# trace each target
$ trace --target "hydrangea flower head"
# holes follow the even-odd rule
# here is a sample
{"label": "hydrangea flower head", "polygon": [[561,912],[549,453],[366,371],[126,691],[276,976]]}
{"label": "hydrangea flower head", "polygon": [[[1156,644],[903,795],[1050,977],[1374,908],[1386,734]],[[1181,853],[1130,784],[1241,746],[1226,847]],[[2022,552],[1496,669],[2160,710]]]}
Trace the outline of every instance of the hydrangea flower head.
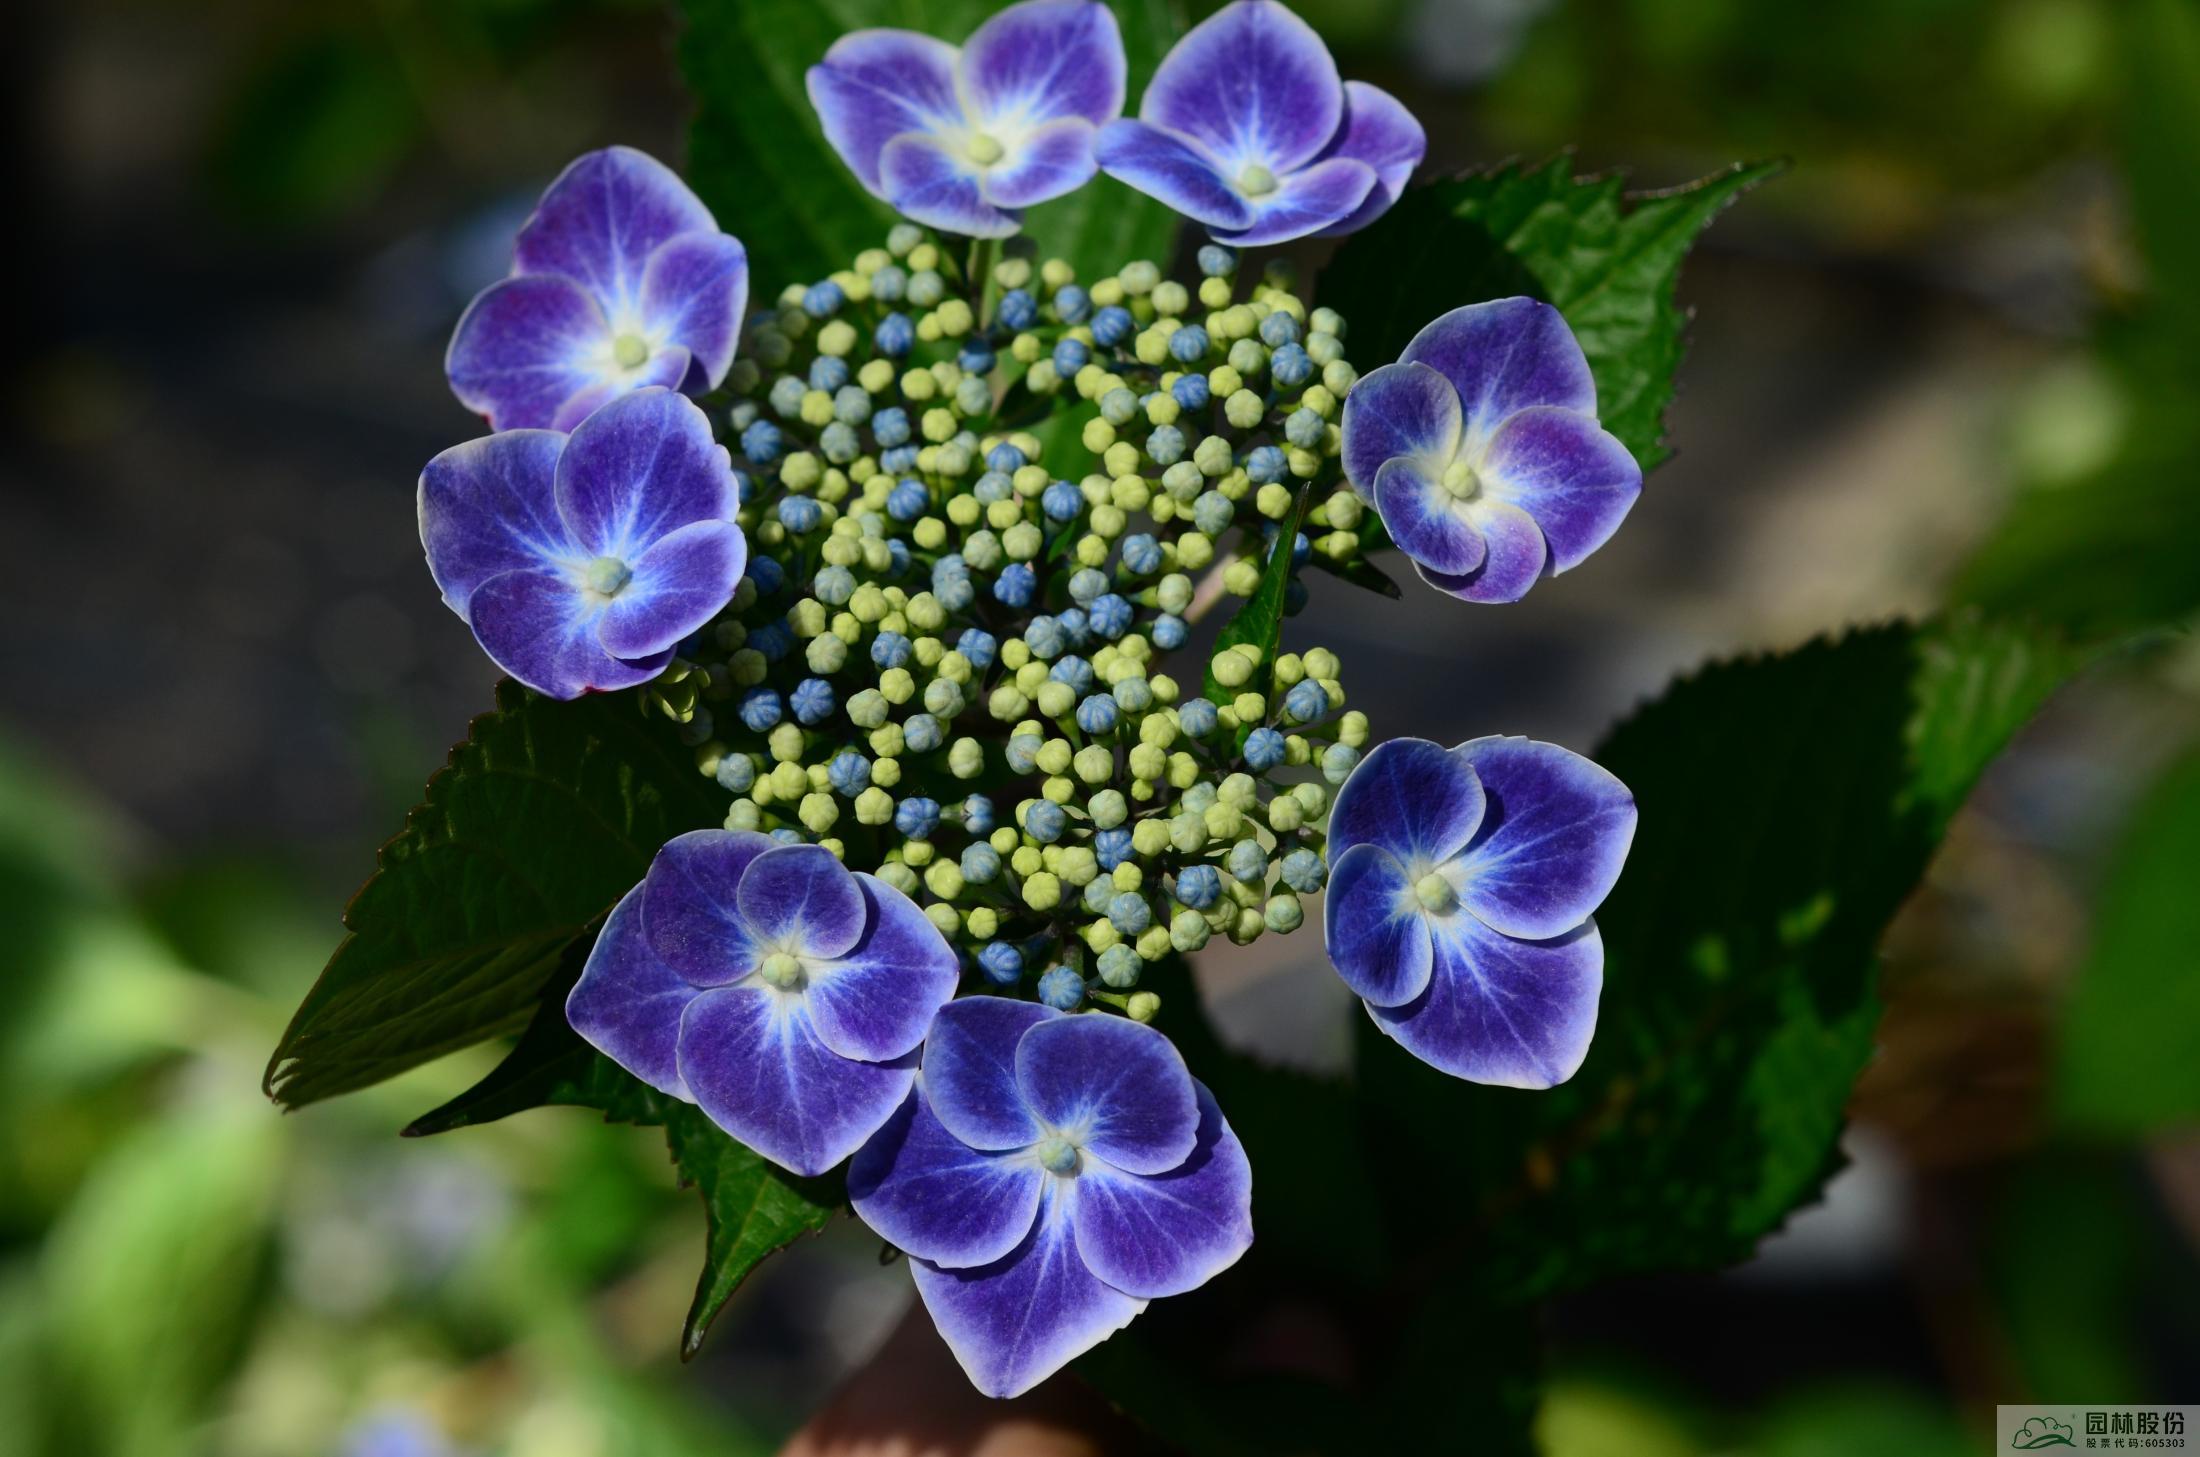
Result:
{"label": "hydrangea flower head", "polygon": [[1244,1151],[1206,1088],[1193,1079],[1170,1041],[1150,1028],[1104,1013],[1066,1014],[1027,1002],[969,996],[944,1007],[925,1046],[920,1085],[850,1167],[850,1198],[866,1224],[908,1253],[919,1293],[948,1345],[978,1389],[995,1396],[1018,1395],[1131,1321],[1149,1300],[1190,1291],[1235,1263],[1251,1244],[1251,1175]]}
{"label": "hydrangea flower head", "polygon": [[513,678],[543,694],[562,699],[641,684],[666,667],[677,644],[716,617],[732,597],[748,558],[745,539],[735,520],[739,495],[730,459],[698,406],[667,389],[651,389],[621,397],[584,420],[571,434],[532,429],[508,431],[449,448],[428,463],[418,485],[419,522],[430,570],[447,604],[470,625],[485,652]]}
{"label": "hydrangea flower head", "polygon": [[1138,119],[1111,122],[1101,133],[1097,157],[1103,170],[1205,225],[1219,241],[1245,246],[1272,244],[1310,235],[1339,235],[1365,227],[1392,205],[1426,152],[1426,137],[1418,121],[1393,96],[1363,82],[1342,83],[1332,56],[1314,29],[1277,0],[1236,0],[1189,32],[1165,57],[1142,97]]}
{"label": "hydrangea flower head", "polygon": [[1025,0],[990,17],[959,48],[914,31],[875,28],[844,35],[808,73],[807,90],[828,140],[866,188],[913,221],[975,237],[1005,237],[1018,231],[1020,209],[1066,194],[1092,178],[1096,129],[1121,114],[1127,65],[1115,17],[1099,0]]}
{"label": "hydrangea flower head", "polygon": [[524,428],[572,429],[603,403],[635,389],[660,386],[696,395],[721,384],[730,369],[748,297],[748,262],[742,243],[722,232],[706,207],[668,167],[636,149],[615,147],[580,156],[553,182],[518,235],[511,275],[480,293],[460,318],[445,359],[453,393],[497,430]]}
{"label": "hydrangea flower head", "polygon": [[848,871],[827,849],[742,831],[691,832],[667,842],[638,886],[615,906],[566,1004],[567,1019],[580,1035],[645,1083],[697,1105],[719,1126],[761,1155],[801,1175],[821,1174],[855,1151],[905,1103],[915,1077],[917,1048],[959,979],[959,959],[910,898],[870,875]]}
{"label": "hydrangea flower head", "polygon": [[1355,491],[1372,504],[1425,581],[1454,596],[1478,602],[1515,602],[1542,576],[1571,569],[1610,538],[1641,491],[1641,469],[1625,446],[1598,424],[1596,388],[1580,346],[1558,309],[1536,300],[1518,297],[1453,309],[1421,329],[1397,361],[1359,378],[1345,403],[1342,428],[1343,466]]}
{"label": "hydrangea flower head", "polygon": [[1617,880],[1637,822],[1634,800],[1623,784],[1593,762],[1556,746],[1517,737],[1484,737],[1448,750],[1420,738],[1388,740],[1363,759],[1336,796],[1330,821],[1324,931],[1328,957],[1383,1031],[1420,1059],[1452,1075],[1482,1083],[1525,1088],[1549,1088],[1573,1075],[1586,1053],[1596,1020],[1604,954],[1591,914]]}

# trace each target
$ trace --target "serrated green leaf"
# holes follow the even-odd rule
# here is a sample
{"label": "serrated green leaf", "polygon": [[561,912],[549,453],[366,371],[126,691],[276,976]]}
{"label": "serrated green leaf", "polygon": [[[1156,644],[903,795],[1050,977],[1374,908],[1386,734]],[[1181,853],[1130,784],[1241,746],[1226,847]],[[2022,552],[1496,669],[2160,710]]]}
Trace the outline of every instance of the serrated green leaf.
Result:
{"label": "serrated green leaf", "polygon": [[[1299,526],[1307,506],[1309,487],[1302,486],[1289,513],[1281,522],[1255,591],[1221,629],[1215,645],[1214,656],[1233,646],[1246,645],[1258,650],[1260,683],[1270,682],[1280,646],[1285,598],[1292,575],[1292,558]],[[1240,690],[1221,685],[1213,674],[1211,655],[1203,677],[1203,695],[1219,704],[1228,705]]]}
{"label": "serrated green leaf", "polygon": [[675,834],[720,823],[724,799],[668,730],[642,716],[632,695],[593,695],[561,704],[507,682],[499,685],[497,710],[477,718],[399,834],[380,850],[377,870],[345,910],[349,934],[301,1005],[271,1059],[264,1083],[269,1095],[291,1108],[381,1081],[420,1063],[524,1027],[562,958],[643,875],[658,847]]}
{"label": "serrated green leaf", "polygon": [[1569,155],[1562,155],[1529,170],[1508,166],[1409,189],[1383,219],[1349,239],[1322,276],[1322,301],[1345,317],[1351,358],[1363,372],[1396,359],[1418,329],[1452,307],[1523,294],[1543,299],[1562,310],[1584,349],[1598,387],[1600,418],[1647,470],[1666,459],[1662,416],[1673,395],[1686,317],[1673,298],[1680,267],[1698,234],[1725,206],[1781,169],[1777,162],[1741,166],[1671,191],[1626,194],[1618,177],[1574,178]]}

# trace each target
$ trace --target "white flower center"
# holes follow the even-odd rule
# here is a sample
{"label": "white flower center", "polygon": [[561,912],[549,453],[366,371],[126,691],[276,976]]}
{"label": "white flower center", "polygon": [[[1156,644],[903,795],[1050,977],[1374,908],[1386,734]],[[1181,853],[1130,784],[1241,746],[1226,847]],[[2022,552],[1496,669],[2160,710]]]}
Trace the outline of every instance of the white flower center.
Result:
{"label": "white flower center", "polygon": [[1238,175],[1237,184],[1240,191],[1250,197],[1262,197],[1277,190],[1278,182],[1273,172],[1262,164],[1253,163],[1245,166]]}
{"label": "white flower center", "polygon": [[768,985],[782,991],[792,991],[802,986],[805,978],[802,964],[798,958],[786,952],[774,952],[766,956],[758,970],[759,977]]}
{"label": "white flower center", "polygon": [[1450,880],[1439,872],[1432,871],[1416,881],[1413,891],[1415,899],[1424,910],[1436,914],[1448,914],[1457,906],[1457,894]]}
{"label": "white flower center", "polygon": [[619,367],[629,370],[637,369],[650,358],[652,351],[647,339],[636,333],[622,333],[615,337],[612,344],[613,359]]}
{"label": "white flower center", "polygon": [[583,582],[587,590],[607,598],[615,597],[631,581],[632,571],[626,562],[614,556],[600,556],[589,563],[582,571]]}
{"label": "white flower center", "polygon": [[978,132],[970,136],[965,150],[971,160],[981,166],[989,166],[1000,161],[1006,153],[1000,141],[988,133]]}
{"label": "white flower center", "polygon": [[1477,471],[1465,459],[1455,459],[1441,474],[1440,483],[1445,491],[1457,501],[1471,501],[1481,493],[1481,483]]}
{"label": "white flower center", "polygon": [[1061,1134],[1050,1134],[1036,1145],[1035,1154],[1040,1165],[1051,1173],[1061,1176],[1073,1175],[1078,1171],[1081,1161],[1080,1151],[1074,1142]]}

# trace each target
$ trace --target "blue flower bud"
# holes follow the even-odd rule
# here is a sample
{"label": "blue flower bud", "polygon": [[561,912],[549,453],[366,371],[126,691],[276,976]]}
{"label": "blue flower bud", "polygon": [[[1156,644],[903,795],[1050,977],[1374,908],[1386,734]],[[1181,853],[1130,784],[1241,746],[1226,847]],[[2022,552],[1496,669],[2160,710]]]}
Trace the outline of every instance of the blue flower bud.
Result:
{"label": "blue flower bud", "polygon": [[1012,478],[1007,474],[997,470],[989,470],[978,477],[972,488],[972,494],[983,505],[1009,499],[1013,492]]}
{"label": "blue flower bud", "polygon": [[970,569],[964,557],[958,553],[950,553],[937,559],[931,566],[930,579],[935,589],[948,580],[969,577]]}
{"label": "blue flower bud", "polygon": [[1182,646],[1188,636],[1188,627],[1183,619],[1172,614],[1163,614],[1148,625],[1148,634],[1155,646],[1162,651],[1172,651]]}
{"label": "blue flower bud", "polygon": [[990,835],[995,826],[995,811],[991,799],[985,795],[976,793],[967,796],[962,804],[961,815],[963,827],[967,833],[976,836]]}
{"label": "blue flower bud", "polygon": [[910,717],[903,725],[904,747],[907,753],[916,754],[928,753],[938,748],[944,740],[944,732],[939,720],[930,713],[920,713]]}
{"label": "blue flower bud", "polygon": [[819,601],[832,605],[843,605],[851,598],[856,584],[853,574],[844,566],[829,565],[819,570],[812,583],[811,592]]}
{"label": "blue flower bud", "polygon": [[1073,606],[1056,615],[1056,621],[1070,646],[1080,648],[1088,645],[1091,638],[1087,614],[1080,608]]}
{"label": "blue flower bud", "polygon": [[996,363],[994,351],[980,342],[973,340],[964,344],[957,356],[957,365],[966,375],[982,377],[991,373]]}
{"label": "blue flower bud", "polygon": [[780,521],[792,534],[804,535],[817,529],[822,522],[822,508],[818,502],[807,496],[791,496],[780,500],[777,513]]}
{"label": "blue flower bud", "polygon": [[850,369],[844,359],[830,355],[820,355],[812,362],[809,372],[809,383],[812,388],[829,393],[835,393],[850,383]]}
{"label": "blue flower bud", "polygon": [[782,435],[777,425],[768,420],[758,419],[747,426],[740,435],[741,453],[755,465],[767,465],[777,460],[782,451]]}
{"label": "blue flower bud", "polygon": [[1111,305],[1098,310],[1093,317],[1091,326],[1096,342],[1103,347],[1112,348],[1126,341],[1135,330],[1135,320],[1128,310],[1120,306]]}
{"label": "blue flower bud", "polygon": [[1294,389],[1302,385],[1315,374],[1315,365],[1303,347],[1295,342],[1286,344],[1276,349],[1270,359],[1270,374],[1277,386],[1286,389]]}
{"label": "blue flower bud", "polygon": [[1068,284],[1057,290],[1052,300],[1057,316],[1063,323],[1074,325],[1085,321],[1091,310],[1090,297],[1086,290],[1074,284]]}
{"label": "blue flower bud", "polygon": [[1089,662],[1080,656],[1071,655],[1054,664],[1049,672],[1049,680],[1066,684],[1080,695],[1090,692],[1094,686],[1095,674]]}
{"label": "blue flower bud", "polygon": [[874,413],[871,422],[874,435],[882,447],[899,446],[908,440],[910,427],[906,411],[898,406],[889,406]]}
{"label": "blue flower bud", "polygon": [[1267,853],[1255,839],[1244,839],[1234,843],[1224,865],[1234,879],[1249,883],[1265,882],[1268,866]]}
{"label": "blue flower bud", "polygon": [[765,687],[754,687],[745,692],[739,702],[738,715],[745,726],[753,732],[763,733],[778,725],[783,715],[783,705],[780,696],[775,690]]}
{"label": "blue flower bud", "polygon": [[953,397],[956,410],[965,417],[976,417],[990,413],[992,404],[991,388],[982,374],[965,374],[957,384]]}
{"label": "blue flower bud", "polygon": [[1090,359],[1090,350],[1082,341],[1065,337],[1057,343],[1051,357],[1056,370],[1065,379],[1073,378],[1076,374]]}
{"label": "blue flower bud", "polygon": [[[1133,856],[1133,833],[1127,826],[1096,831],[1092,839],[1092,849],[1099,864],[1104,870],[1112,871]],[[1097,885],[1103,883],[1096,880],[1093,884]]]}
{"label": "blue flower bud", "polygon": [[831,718],[836,706],[836,698],[831,685],[822,678],[810,677],[799,682],[790,694],[790,705],[797,721],[806,726],[814,726]]}
{"label": "blue flower bud", "polygon": [[768,597],[780,590],[785,581],[784,571],[778,562],[760,554],[751,554],[747,563],[744,574],[754,584],[759,597]]}
{"label": "blue flower bud", "polygon": [[1287,720],[1294,723],[1307,723],[1319,718],[1328,712],[1330,706],[1327,692],[1318,681],[1308,678],[1292,686],[1285,696],[1282,711]]}
{"label": "blue flower bud", "polygon": [[1255,484],[1264,484],[1280,480],[1287,468],[1287,458],[1282,450],[1272,445],[1263,445],[1250,451],[1244,464],[1249,477]]}
{"label": "blue flower bud", "polygon": [[1245,762],[1255,773],[1264,773],[1282,762],[1285,754],[1284,736],[1274,728],[1262,727],[1254,729],[1248,736],[1242,751]]}
{"label": "blue flower bud", "polygon": [[[936,584],[933,589],[934,594],[946,610],[951,613],[966,611],[975,600],[976,588],[966,575]],[[890,545],[898,546],[902,544],[897,540]]]}
{"label": "blue flower bud", "polygon": [[1065,481],[1056,481],[1047,486],[1041,497],[1041,509],[1048,519],[1057,522],[1067,522],[1075,519],[1083,509],[1085,504],[1082,493],[1076,485]]}
{"label": "blue flower bud", "polygon": [[1187,443],[1182,432],[1175,424],[1156,427],[1149,435],[1145,447],[1146,455],[1156,463],[1165,467],[1176,463],[1183,458]]}
{"label": "blue flower bud", "polygon": [[940,806],[930,798],[913,797],[900,800],[895,809],[894,824],[897,831],[911,840],[928,840],[937,827],[940,817]]}
{"label": "blue flower bud", "polygon": [[771,831],[769,838],[781,845],[796,845],[804,843],[802,835],[792,828],[782,827]]}
{"label": "blue flower bud", "polygon": [[965,847],[959,859],[959,867],[964,878],[969,884],[980,885],[989,884],[998,878],[1002,867],[1001,858],[991,845],[981,840]]}
{"label": "blue flower bud", "polygon": [[1200,248],[1196,256],[1197,264],[1203,275],[1211,277],[1229,276],[1237,267],[1237,256],[1234,250],[1219,244],[1209,243]]}
{"label": "blue flower bud", "polygon": [[835,791],[845,797],[852,798],[869,786],[871,766],[866,757],[852,751],[843,751],[835,756],[827,766],[828,779]]}
{"label": "blue flower bud", "polygon": [[1109,987],[1118,990],[1125,990],[1135,986],[1143,969],[1143,960],[1132,946],[1119,943],[1102,952],[1097,959],[1096,968],[1100,980]]}
{"label": "blue flower bud", "polygon": [[1109,734],[1116,726],[1119,716],[1119,708],[1113,697],[1096,694],[1087,697],[1077,705],[1075,720],[1081,731],[1091,735]]}
{"label": "blue flower bud", "polygon": [[767,395],[767,400],[776,414],[784,418],[797,415],[806,391],[804,380],[795,376],[785,374],[774,381]]}
{"label": "blue flower bud", "polygon": [[1188,324],[1178,329],[1169,337],[1169,353],[1175,360],[1185,363],[1195,363],[1205,355],[1209,347],[1209,337],[1204,327],[1196,324]]}
{"label": "blue flower bud", "polygon": [[912,560],[908,544],[899,537],[887,539],[888,558],[888,571],[890,575],[898,576],[907,572]]}
{"label": "blue flower bud", "polygon": [[1043,844],[1055,842],[1066,828],[1066,814],[1060,805],[1042,799],[1033,802],[1026,810],[1024,816],[1024,830]]}
{"label": "blue flower bud", "polygon": [[1004,941],[993,941],[981,948],[976,958],[981,971],[988,980],[999,986],[1010,986],[1016,983],[1022,975],[1024,959],[1019,947]]}
{"label": "blue flower bud", "polygon": [[1045,741],[1039,736],[1031,734],[1017,734],[1010,737],[1005,750],[1006,761],[1013,772],[1019,774],[1028,774],[1034,772],[1036,765],[1036,756]]}
{"label": "blue flower bud", "polygon": [[738,499],[744,504],[753,500],[757,489],[753,476],[748,472],[737,469],[733,472]]}
{"label": "blue flower bud", "polygon": [[994,446],[985,459],[989,471],[1011,474],[1028,463],[1024,452],[1014,444],[1003,442]]}
{"label": "blue flower bud", "polygon": [[730,753],[720,759],[715,774],[716,782],[723,788],[735,794],[745,794],[753,787],[756,775],[753,763],[746,754]]}
{"label": "blue flower bud", "polygon": [[1085,885],[1081,898],[1082,908],[1089,914],[1103,918],[1115,892],[1112,881],[1105,877],[1099,877]]}
{"label": "blue flower bud", "polygon": [[1124,892],[1115,896],[1110,903],[1107,917],[1117,931],[1127,936],[1136,936],[1150,927],[1152,918],[1150,905],[1142,895],[1136,892]]}
{"label": "blue flower bud", "polygon": [[1088,606],[1107,590],[1108,579],[1102,572],[1089,567],[1079,569],[1072,574],[1067,589],[1073,601]]}
{"label": "blue flower bud", "polygon": [[1319,445],[1324,438],[1326,424],[1322,418],[1312,410],[1300,408],[1287,417],[1285,423],[1285,437],[1290,444],[1305,449],[1311,449]]}
{"label": "blue flower bud", "polygon": [[930,490],[920,481],[913,479],[902,479],[889,492],[886,504],[887,514],[898,522],[913,522],[925,514],[931,503]]}
{"label": "blue flower bud", "polygon": [[1126,569],[1135,575],[1148,575],[1159,570],[1164,560],[1162,549],[1154,536],[1146,533],[1138,533],[1125,538],[1122,543],[1121,559]]}
{"label": "blue flower bud", "polygon": [[898,359],[908,354],[915,341],[915,327],[906,315],[896,312],[886,316],[875,329],[873,344],[877,354],[890,359]]}
{"label": "blue flower bud", "polygon": [[1210,909],[1221,896],[1222,884],[1218,871],[1210,865],[1196,864],[1178,871],[1173,892],[1176,898],[1186,906],[1196,910]]}
{"label": "blue flower bud", "polygon": [[869,394],[858,385],[843,385],[834,394],[834,409],[836,420],[852,426],[865,424],[872,414],[872,402]]}
{"label": "blue flower bud", "polygon": [[1298,321],[1288,313],[1278,310],[1272,312],[1262,319],[1258,330],[1261,341],[1272,349],[1278,349],[1297,342],[1299,333]]}
{"label": "blue flower bud", "polygon": [[954,647],[975,669],[981,672],[990,667],[997,657],[998,645],[996,638],[990,633],[978,628],[968,628],[958,638]]}
{"label": "blue flower bud", "polygon": [[1129,601],[1114,593],[1107,593],[1088,605],[1088,615],[1092,632],[1101,639],[1112,642],[1128,631],[1133,619],[1133,608]]}
{"label": "blue flower bud", "polygon": [[998,301],[996,315],[1002,326],[1014,333],[1029,329],[1037,320],[1038,310],[1036,300],[1027,289],[1013,289],[1005,292]]}
{"label": "blue flower bud", "polygon": [[1084,1002],[1086,988],[1083,978],[1073,968],[1058,965],[1045,972],[1038,981],[1038,996],[1042,1003],[1059,1011],[1074,1011]]}
{"label": "blue flower bud", "polygon": [[874,299],[884,302],[896,302],[904,296],[908,277],[907,272],[898,264],[889,264],[877,270],[871,277],[871,291]]}
{"label": "blue flower bud", "polygon": [[1326,870],[1321,856],[1310,848],[1300,847],[1286,855],[1280,865],[1281,880],[1291,889],[1302,894],[1310,894],[1320,890],[1326,881]]}
{"label": "blue flower bud", "polygon": [[1040,659],[1051,659],[1064,651],[1068,645],[1068,636],[1056,618],[1041,615],[1033,618],[1025,627],[1024,640],[1034,656]]}
{"label": "blue flower bud", "polygon": [[1177,709],[1180,729],[1192,738],[1204,738],[1213,733],[1218,725],[1218,709],[1214,703],[1204,698],[1194,698],[1182,703]]}
{"label": "blue flower bud", "polygon": [[1236,505],[1218,491],[1210,490],[1201,494],[1193,504],[1193,518],[1195,527],[1210,537],[1217,536],[1228,528],[1235,516]]}
{"label": "blue flower bud", "polygon": [[909,638],[898,632],[883,631],[871,643],[870,654],[873,664],[882,670],[905,666],[912,656],[913,646]]}
{"label": "blue flower bud", "polygon": [[914,444],[904,444],[882,450],[878,462],[881,470],[891,475],[915,469],[921,448]]}
{"label": "blue flower bud", "polygon": [[1178,379],[1172,387],[1171,392],[1181,409],[1198,410],[1206,407],[1210,400],[1210,391],[1206,376],[1199,374],[1186,374]]}
{"label": "blue flower bud", "polygon": [[860,441],[853,428],[835,419],[824,427],[819,436],[819,451],[833,464],[844,465],[854,460],[861,451]]}
{"label": "blue flower bud", "polygon": [[1029,563],[1011,563],[1002,570],[993,585],[993,596],[1007,607],[1022,608],[1029,604],[1036,589],[1036,575]]}
{"label": "blue flower bud", "polygon": [[845,296],[839,285],[828,280],[810,286],[805,292],[803,299],[803,311],[814,318],[822,319],[828,317],[839,309],[845,301]]}

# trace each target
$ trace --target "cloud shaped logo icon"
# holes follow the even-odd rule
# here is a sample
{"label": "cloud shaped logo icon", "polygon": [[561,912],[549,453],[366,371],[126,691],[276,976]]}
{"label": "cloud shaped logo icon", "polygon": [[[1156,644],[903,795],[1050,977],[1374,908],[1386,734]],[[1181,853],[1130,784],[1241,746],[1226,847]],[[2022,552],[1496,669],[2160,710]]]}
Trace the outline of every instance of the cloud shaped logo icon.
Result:
{"label": "cloud shaped logo icon", "polygon": [[2071,1425],[2059,1422],[2044,1416],[2035,1416],[2026,1420],[2012,1436],[2012,1448],[2020,1450],[2034,1450],[2051,1447],[2074,1447],[2074,1429]]}

